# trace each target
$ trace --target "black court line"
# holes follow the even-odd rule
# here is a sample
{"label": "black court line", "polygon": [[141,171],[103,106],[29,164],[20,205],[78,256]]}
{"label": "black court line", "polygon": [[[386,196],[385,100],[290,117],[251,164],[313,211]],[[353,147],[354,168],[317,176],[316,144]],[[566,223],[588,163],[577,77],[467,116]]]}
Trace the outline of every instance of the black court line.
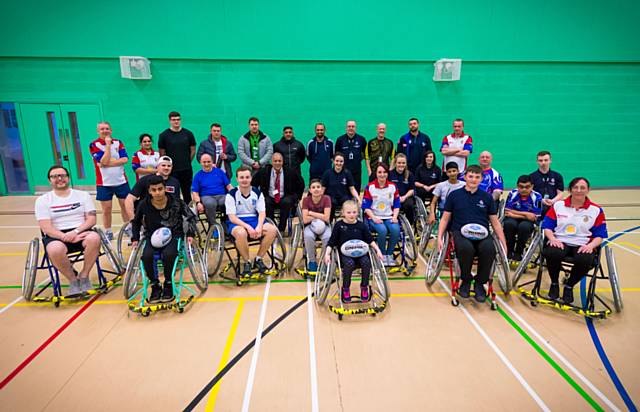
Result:
{"label": "black court line", "polygon": [[[186,412],[192,411],[221,379],[255,346],[256,340],[255,337],[251,342],[244,347],[232,360],[228,362],[222,370],[200,391],[184,410]],[[266,328],[264,330],[261,335],[262,339],[285,319],[307,302],[308,297],[305,297],[289,309]]]}

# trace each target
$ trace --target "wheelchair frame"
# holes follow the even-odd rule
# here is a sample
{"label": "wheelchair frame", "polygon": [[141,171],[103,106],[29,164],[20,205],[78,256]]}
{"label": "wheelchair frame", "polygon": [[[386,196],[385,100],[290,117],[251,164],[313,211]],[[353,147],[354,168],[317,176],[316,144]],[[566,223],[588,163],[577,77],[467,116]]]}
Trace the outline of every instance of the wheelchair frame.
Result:
{"label": "wheelchair frame", "polygon": [[[99,234],[101,241],[100,251],[96,260],[96,266],[98,277],[98,287],[81,294],[69,296],[63,296],[59,272],[57,268],[51,263],[45,248],[41,260],[39,256],[41,238],[35,238],[30,241],[22,279],[22,293],[25,300],[40,303],[53,303],[57,308],[62,301],[79,300],[97,294],[104,294],[111,290],[121,278],[124,271],[122,263],[112,248],[103,231],[98,228],[91,229]],[[49,274],[49,283],[39,287],[37,292],[33,295],[38,270],[47,269]],[[72,266],[84,261],[84,251],[67,253]],[[106,256],[115,271],[102,268],[99,261],[101,256]],[[53,291],[53,296],[40,296],[50,286]],[[113,274],[113,278],[107,279],[106,274]]]}
{"label": "wheelchair frame", "polygon": [[[148,317],[152,313],[163,310],[173,310],[179,313],[184,312],[185,307],[194,300],[195,291],[185,283],[183,278],[185,266],[185,259],[194,283],[201,293],[205,292],[208,287],[208,282],[205,263],[198,248],[181,239],[178,240],[178,255],[171,272],[174,299],[170,302],[147,304],[149,280],[146,275],[141,257],[147,240],[141,239],[131,255],[127,266],[127,270],[123,286],[124,295],[127,300],[128,307],[131,312],[138,313],[144,317]],[[154,254],[154,263],[156,270],[161,263],[159,257]],[[180,271],[177,286],[174,280],[178,265],[180,265]],[[191,294],[185,298],[181,296],[184,288]]]}
{"label": "wheelchair frame", "polygon": [[[338,315],[338,319],[343,320],[344,315],[353,315],[368,314],[373,316],[384,311],[388,306],[390,295],[386,272],[384,267],[372,250],[368,251],[371,262],[371,269],[369,291],[370,301],[363,302],[359,296],[351,296],[357,300],[345,304],[341,299],[342,279],[342,272],[338,252],[335,248],[331,253],[331,261],[327,266],[323,255],[314,286],[314,297],[317,304],[321,306],[327,303],[329,311]],[[352,276],[352,281],[359,279],[359,276]],[[358,307],[350,307],[356,305]]]}

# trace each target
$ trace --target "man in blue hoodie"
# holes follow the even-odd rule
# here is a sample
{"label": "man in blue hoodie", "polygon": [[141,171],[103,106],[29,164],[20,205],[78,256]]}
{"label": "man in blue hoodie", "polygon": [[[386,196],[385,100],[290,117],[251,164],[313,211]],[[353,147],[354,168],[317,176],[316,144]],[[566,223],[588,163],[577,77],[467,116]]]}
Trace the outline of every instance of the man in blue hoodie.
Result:
{"label": "man in blue hoodie", "polygon": [[325,136],[325,126],[322,122],[315,125],[315,137],[307,144],[307,158],[310,164],[309,175],[309,182],[313,179],[321,179],[325,172],[331,168],[334,151],[334,145],[332,141]]}
{"label": "man in blue hoodie", "polygon": [[398,142],[396,153],[404,153],[407,157],[407,161],[408,169],[415,175],[419,166],[423,160],[425,152],[432,150],[431,142],[429,136],[419,131],[419,122],[417,118],[410,118],[408,124],[409,128],[409,132],[402,136]]}

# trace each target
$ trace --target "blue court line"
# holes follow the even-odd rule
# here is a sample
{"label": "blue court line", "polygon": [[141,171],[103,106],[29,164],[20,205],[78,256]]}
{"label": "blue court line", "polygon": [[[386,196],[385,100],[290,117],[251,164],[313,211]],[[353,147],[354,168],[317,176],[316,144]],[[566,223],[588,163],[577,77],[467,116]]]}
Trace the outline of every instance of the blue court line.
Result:
{"label": "blue court line", "polygon": [[[591,318],[585,317],[585,320],[592,340],[600,358],[615,387],[630,412],[637,412],[638,410],[623,385],[613,367],[607,355],[601,342],[593,322]],[[602,243],[605,244],[614,240],[630,232],[640,229],[640,226],[636,226],[625,230],[609,238]],[[581,299],[584,307],[586,303],[586,276],[581,281]]]}

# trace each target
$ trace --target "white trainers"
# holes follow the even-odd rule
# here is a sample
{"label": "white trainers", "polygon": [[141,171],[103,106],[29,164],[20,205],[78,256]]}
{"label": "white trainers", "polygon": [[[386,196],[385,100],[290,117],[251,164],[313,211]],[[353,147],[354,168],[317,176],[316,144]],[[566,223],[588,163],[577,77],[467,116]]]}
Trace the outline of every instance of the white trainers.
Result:
{"label": "white trainers", "polygon": [[93,285],[92,284],[89,277],[86,277],[82,278],[78,278],[79,285],[82,292],[88,292],[88,291],[93,289]]}
{"label": "white trainers", "polygon": [[69,296],[82,294],[84,292],[83,291],[80,284],[80,279],[75,279],[77,280],[72,280],[69,285],[68,292]]}

